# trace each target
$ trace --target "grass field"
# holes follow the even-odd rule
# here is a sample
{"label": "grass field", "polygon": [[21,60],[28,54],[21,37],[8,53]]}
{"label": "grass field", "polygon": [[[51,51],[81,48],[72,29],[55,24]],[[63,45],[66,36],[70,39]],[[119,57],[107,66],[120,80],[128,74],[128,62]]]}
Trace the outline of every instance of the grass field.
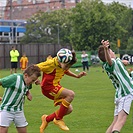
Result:
{"label": "grass field", "polygon": [[[70,129],[71,130],[67,133],[105,133],[106,130],[108,126],[109,126],[113,119],[114,103],[113,104],[114,98],[114,94],[115,90],[112,85],[106,74],[107,73],[103,73],[101,67],[90,67],[90,71],[87,76],[80,79],[77,79],[66,76],[63,77],[61,84],[66,88],[74,90],[75,94],[75,98],[73,102],[72,103],[74,109],[72,113],[69,115],[64,117],[64,120],[66,124]],[[33,98],[31,102],[26,99],[24,107],[25,115],[29,124],[27,128],[28,129],[28,133],[39,133],[39,128],[41,123],[41,119],[40,119],[43,114],[49,114],[56,110],[59,107],[54,107],[53,105],[53,101],[50,100],[43,96],[41,93],[40,87],[34,85],[32,90],[31,91]],[[132,107],[126,123],[121,132],[122,133],[133,133],[133,104]],[[45,131],[45,133],[62,133],[65,132],[61,130],[55,125],[51,121]],[[10,74],[10,70],[0,70],[0,78],[1,78]],[[13,123],[9,129],[9,133],[17,133]],[[1,86],[0,89],[0,95],[1,97],[4,91],[4,90]],[[77,74],[79,72],[75,72],[75,68],[70,69]],[[83,68],[79,68],[80,71]]]}

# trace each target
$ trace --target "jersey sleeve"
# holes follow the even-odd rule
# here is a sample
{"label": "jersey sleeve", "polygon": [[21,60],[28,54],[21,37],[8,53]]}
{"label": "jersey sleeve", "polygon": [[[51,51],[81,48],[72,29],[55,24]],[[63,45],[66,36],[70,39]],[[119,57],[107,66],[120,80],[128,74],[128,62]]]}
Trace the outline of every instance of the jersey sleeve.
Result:
{"label": "jersey sleeve", "polygon": [[103,68],[108,71],[111,72],[113,72],[115,63],[115,59],[111,59],[112,61],[112,65],[110,66],[107,62],[103,64]]}
{"label": "jersey sleeve", "polygon": [[52,69],[54,69],[54,67],[52,59],[50,60],[48,60],[44,62],[42,62],[36,65],[39,67],[42,72],[47,72],[45,73],[51,72]]}
{"label": "jersey sleeve", "polygon": [[1,83],[3,88],[7,88],[12,87],[10,88],[15,87],[17,76],[18,75],[14,74],[12,75],[11,75],[1,79],[0,80]]}

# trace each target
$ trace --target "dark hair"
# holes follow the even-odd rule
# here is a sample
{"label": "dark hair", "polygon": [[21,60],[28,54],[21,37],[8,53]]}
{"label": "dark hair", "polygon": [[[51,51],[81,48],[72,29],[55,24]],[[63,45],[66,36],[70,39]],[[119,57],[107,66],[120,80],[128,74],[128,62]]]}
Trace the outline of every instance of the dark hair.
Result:
{"label": "dark hair", "polygon": [[33,64],[29,66],[25,69],[24,74],[27,73],[28,76],[30,76],[34,74],[38,77],[41,76],[41,72],[39,67]]}
{"label": "dark hair", "polygon": [[103,45],[100,45],[98,49],[98,57],[99,57],[101,61],[106,62],[105,53],[104,54],[104,49]]}
{"label": "dark hair", "polygon": [[72,53],[73,57],[69,64],[72,65],[76,63],[77,61],[76,54],[73,50]]}

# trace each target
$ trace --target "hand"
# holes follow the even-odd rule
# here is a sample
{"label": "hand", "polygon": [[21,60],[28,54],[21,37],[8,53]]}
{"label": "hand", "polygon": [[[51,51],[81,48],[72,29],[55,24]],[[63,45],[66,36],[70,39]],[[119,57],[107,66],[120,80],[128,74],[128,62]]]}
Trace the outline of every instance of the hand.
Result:
{"label": "hand", "polygon": [[106,50],[107,49],[110,47],[109,41],[107,39],[106,41],[102,40],[101,42]]}
{"label": "hand", "polygon": [[30,102],[32,100],[32,96],[31,93],[28,93],[27,98]]}
{"label": "hand", "polygon": [[77,77],[77,78],[81,78],[82,76],[86,76],[87,74],[87,73],[83,71],[84,72],[80,72]]}
{"label": "hand", "polygon": [[38,78],[35,82],[36,85],[40,85],[41,83],[39,79]]}

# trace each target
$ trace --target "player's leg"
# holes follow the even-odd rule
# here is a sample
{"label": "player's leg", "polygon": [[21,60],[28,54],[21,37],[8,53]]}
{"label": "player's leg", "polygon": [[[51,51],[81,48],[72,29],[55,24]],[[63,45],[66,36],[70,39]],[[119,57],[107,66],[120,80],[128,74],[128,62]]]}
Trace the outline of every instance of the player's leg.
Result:
{"label": "player's leg", "polygon": [[62,119],[64,115],[71,113],[67,111],[72,111],[72,106],[70,106],[70,103],[73,101],[75,94],[72,90],[64,89],[63,89],[60,94],[58,98],[60,99],[61,97],[63,99],[60,105],[60,110],[59,108],[58,114],[56,118],[57,119]]}
{"label": "player's leg", "polygon": [[17,112],[16,111],[14,121],[16,128],[18,132],[19,133],[27,133],[27,131],[26,127],[28,124],[25,117],[23,112],[22,111],[20,112],[21,111]]}
{"label": "player's leg", "polygon": [[126,121],[127,117],[129,113],[132,101],[132,98],[133,96],[130,94],[124,97],[119,100],[118,109],[118,117],[116,122],[113,127],[112,131],[116,131],[115,130],[120,132],[120,131],[124,125]]}
{"label": "player's leg", "polygon": [[123,109],[118,115],[117,121],[116,122],[113,127],[112,131],[119,131],[120,133],[120,131],[124,125],[126,121],[128,115],[127,114]]}
{"label": "player's leg", "polygon": [[[74,92],[70,90],[64,89],[64,88],[60,86],[55,86],[57,87],[49,92],[43,92],[44,95],[50,99],[55,100],[53,99],[58,99],[55,101],[59,101],[57,103],[57,105],[60,105],[60,109],[49,115],[44,114],[41,119],[42,119],[42,123],[40,127],[40,133],[44,133],[43,132],[47,126],[49,122],[54,120],[54,118],[57,118],[57,120],[62,119],[64,115],[68,114],[72,112],[72,105],[71,107],[70,102],[73,100],[74,96]],[[63,130],[68,130],[68,128],[67,127],[63,127]],[[63,123],[65,125],[63,122],[64,121],[61,121],[61,125]],[[66,100],[67,98],[67,102]]]}
{"label": "player's leg", "polygon": [[106,131],[106,133],[112,133],[112,131],[113,127],[117,120],[118,116],[114,116],[114,120],[113,121]]}
{"label": "player's leg", "polygon": [[5,111],[0,111],[0,133],[7,133],[8,131],[8,129],[10,125],[13,120],[14,116],[13,117],[12,113]]}
{"label": "player's leg", "polygon": [[[47,127],[49,122],[53,121],[53,119],[54,119],[56,115],[56,111],[54,112],[53,113],[48,115],[44,114],[43,114],[41,118],[42,122],[41,126],[40,127],[40,133],[43,133],[46,128]],[[55,91],[50,90],[52,91],[42,91],[43,95],[52,100],[54,100],[55,94],[58,93],[58,89]],[[51,89],[53,87],[52,85]],[[43,90],[43,89],[42,88],[42,90]]]}
{"label": "player's leg", "polygon": [[26,127],[16,127],[18,132],[19,133],[27,133],[27,131]]}
{"label": "player's leg", "polygon": [[[47,127],[49,122],[53,121],[56,116],[57,115],[59,110],[56,110],[55,112],[49,115],[44,114],[41,118],[42,119],[42,123],[40,127],[40,133],[43,133],[46,128]],[[70,114],[72,111],[73,110],[72,105],[70,105],[66,114],[64,115]]]}
{"label": "player's leg", "polygon": [[127,117],[129,113],[132,101],[132,98],[133,96],[130,94],[126,96],[121,98],[121,99],[116,102],[116,104],[114,114],[116,119],[115,119],[113,124],[112,124],[111,128],[110,128],[106,131],[110,131],[111,130],[108,130],[112,128],[112,132],[105,132],[108,133],[115,133],[113,132],[119,133],[124,125],[126,121]]}
{"label": "player's leg", "polygon": [[8,133],[8,127],[6,127],[0,126],[0,133]]}
{"label": "player's leg", "polygon": [[58,111],[58,114],[56,114],[56,118],[54,119],[54,123],[60,127],[58,128],[61,128],[63,130],[69,130],[69,129],[65,124],[63,120],[63,118],[66,114],[70,114],[72,111],[73,110],[71,105],[70,104],[73,100],[74,99],[74,95],[75,95],[73,91],[72,90],[64,89],[63,89],[60,94],[58,98],[62,98],[63,99],[60,105],[60,107]]}

